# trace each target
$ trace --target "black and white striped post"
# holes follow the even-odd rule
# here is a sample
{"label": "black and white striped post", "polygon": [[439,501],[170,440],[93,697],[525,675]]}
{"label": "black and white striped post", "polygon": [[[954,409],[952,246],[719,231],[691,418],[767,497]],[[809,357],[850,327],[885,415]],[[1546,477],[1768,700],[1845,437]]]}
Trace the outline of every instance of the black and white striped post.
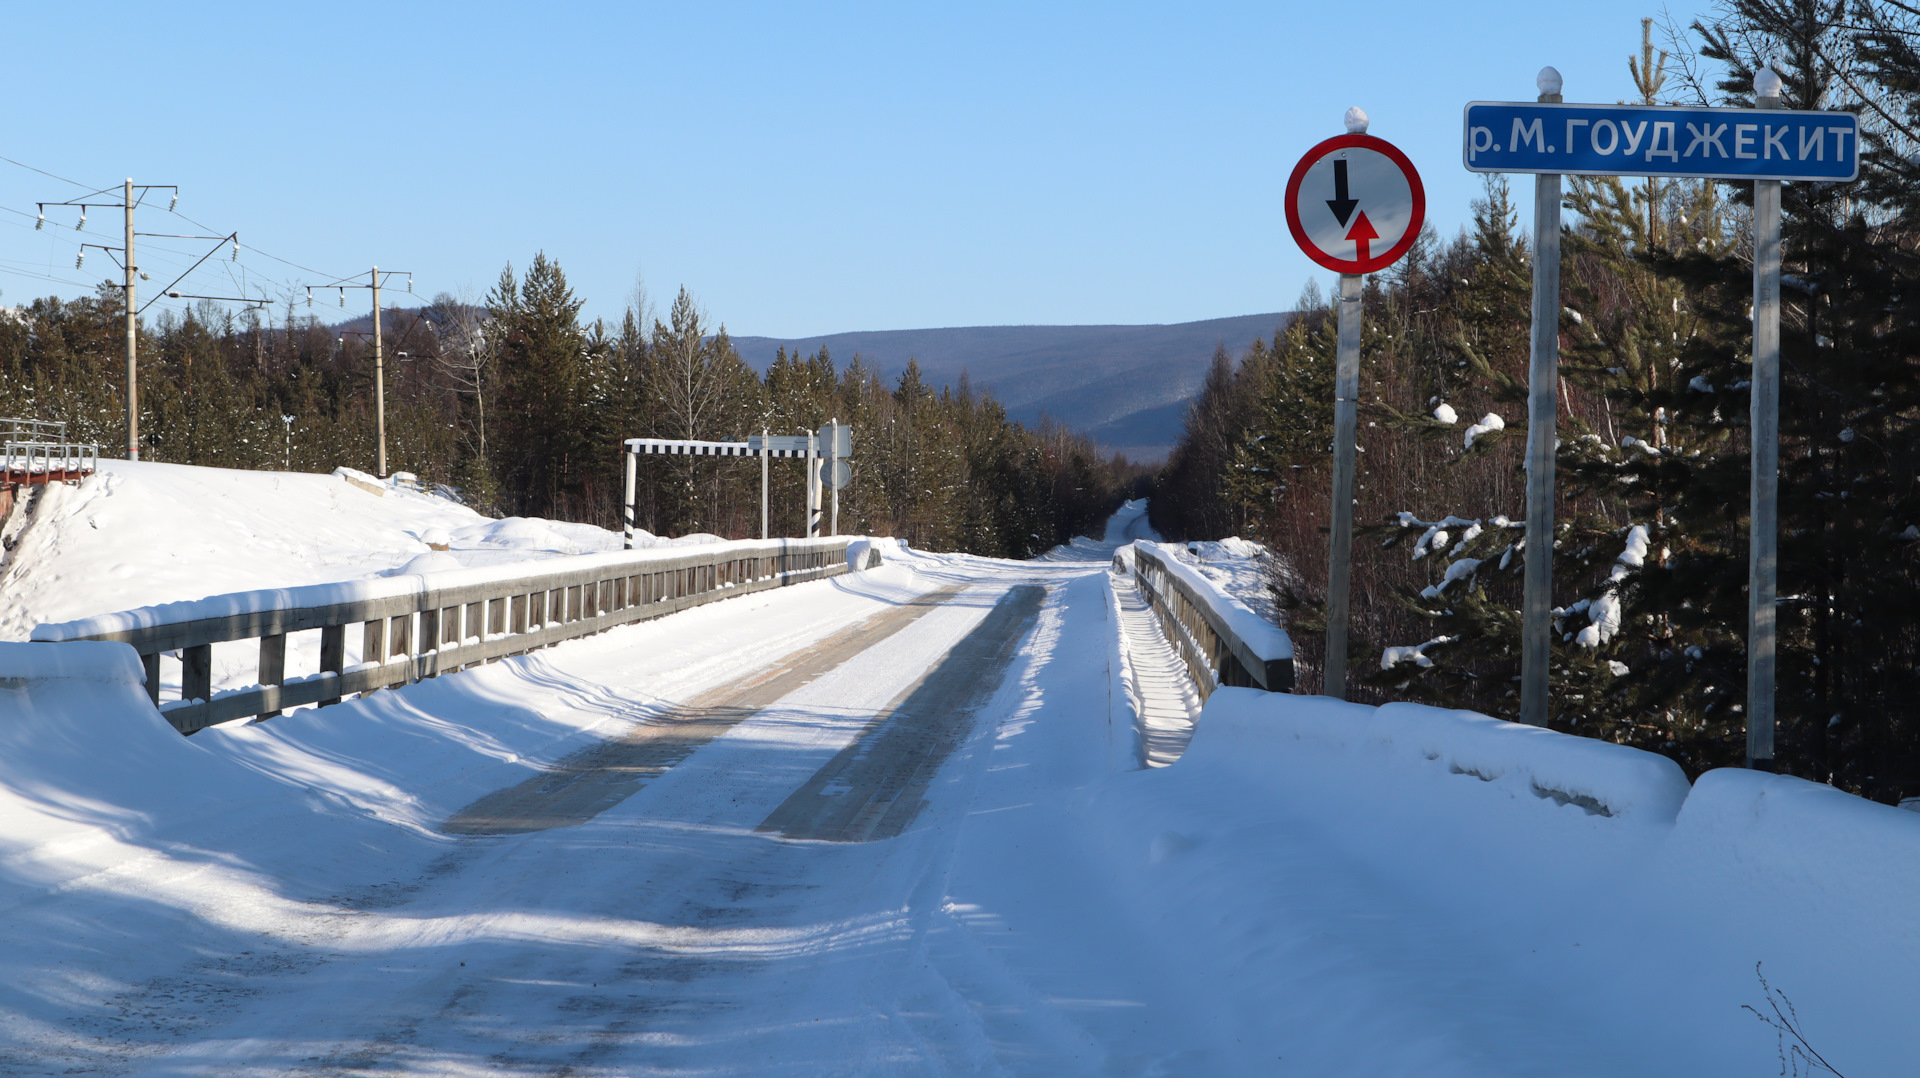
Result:
{"label": "black and white striped post", "polygon": [[817,435],[810,430],[806,435],[807,441],[806,473],[808,497],[807,512],[806,537],[810,539],[819,537],[821,519],[821,486],[818,472],[819,448]]}
{"label": "black and white striped post", "polygon": [[624,549],[630,550],[634,548],[637,453],[632,445],[623,445],[624,467]]}

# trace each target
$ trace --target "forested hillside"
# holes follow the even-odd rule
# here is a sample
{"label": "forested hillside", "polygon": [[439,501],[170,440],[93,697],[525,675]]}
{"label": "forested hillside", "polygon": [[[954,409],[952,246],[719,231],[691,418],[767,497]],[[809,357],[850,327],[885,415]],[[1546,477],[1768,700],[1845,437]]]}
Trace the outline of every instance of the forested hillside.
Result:
{"label": "forested hillside", "polygon": [[[1904,5],[1736,0],[1720,22],[1694,24],[1690,54],[1672,59],[1646,43],[1631,60],[1643,101],[1747,106],[1759,59],[1771,56],[1785,73],[1785,108],[1858,111],[1870,150],[1857,183],[1786,185],[1780,555],[1779,766],[1886,801],[1920,792],[1920,499],[1916,499],[1920,265],[1914,258],[1920,75],[1915,19]],[[1553,726],[1664,752],[1694,771],[1742,761],[1745,674],[1751,269],[1750,184],[1569,179],[1563,247]],[[1353,622],[1366,698],[1421,700],[1516,716],[1520,580],[1527,549],[1522,461],[1531,287],[1530,242],[1516,229],[1515,193],[1496,180],[1475,207],[1473,230],[1447,241],[1428,234],[1405,261],[1366,284],[1358,497]],[[1335,319],[1323,298],[1310,291],[1297,324],[1236,359],[1221,354],[1157,488],[1152,521],[1169,536],[1211,538],[1235,532],[1270,542],[1292,568],[1276,581],[1307,662],[1317,659],[1325,581]]]}
{"label": "forested hillside", "polygon": [[1137,460],[1163,461],[1179,433],[1182,415],[1205,375],[1209,354],[1221,343],[1236,352],[1285,325],[1290,314],[1268,313],[1162,325],[983,326],[843,333],[802,339],[735,338],[735,345],[749,365],[764,373],[781,352],[810,354],[826,347],[841,355],[860,354],[878,368],[883,381],[896,380],[911,359],[918,362],[926,378],[936,383],[955,383],[966,373],[976,387],[990,389],[1015,418],[1033,425],[1044,416],[1087,432],[1099,446]]}
{"label": "forested hillside", "polygon": [[[1044,423],[1034,427],[1010,421],[1000,404],[961,385],[928,385],[913,366],[887,384],[856,357],[843,364],[825,351],[780,357],[763,378],[747,365],[683,289],[663,319],[630,309],[618,327],[585,322],[561,266],[538,254],[522,277],[508,267],[483,302],[466,304],[446,294],[425,309],[388,311],[384,320],[389,468],[450,486],[483,511],[619,525],[620,440],[631,437],[731,439],[758,432],[797,433],[836,418],[855,427],[854,484],[840,496],[840,530],[902,536],[921,548],[1026,558],[1096,526],[1120,499],[1138,469],[1098,453],[1086,435]],[[284,310],[241,313],[204,303],[183,319],[168,313],[140,328],[142,459],[237,468],[374,469],[376,435],[371,341],[363,334],[333,329],[291,302]],[[106,284],[91,299],[32,301],[0,316],[0,414],[67,421],[74,436],[114,451],[124,440],[124,309],[119,288]],[[638,523],[657,534],[758,535],[759,463],[739,459],[643,458]],[[799,463],[778,462],[773,469],[774,534],[801,534],[805,500]]]}

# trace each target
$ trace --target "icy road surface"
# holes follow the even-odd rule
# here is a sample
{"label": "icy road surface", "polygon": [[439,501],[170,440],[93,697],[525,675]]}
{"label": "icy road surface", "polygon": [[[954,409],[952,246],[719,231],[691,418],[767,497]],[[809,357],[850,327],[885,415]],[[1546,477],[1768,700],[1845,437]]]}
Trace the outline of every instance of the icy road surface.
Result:
{"label": "icy road surface", "polygon": [[[1760,1000],[1747,938],[1693,914],[1727,915],[1723,892],[1630,881],[1667,839],[1667,827],[1600,818],[1444,770],[1391,772],[1361,751],[1260,747],[1270,722],[1225,718],[1172,767],[1138,771],[1107,563],[1118,541],[1147,533],[1136,505],[1091,540],[1029,564],[903,553],[878,570],[723,602],[397,691],[182,739],[158,723],[76,684],[73,708],[10,711],[0,691],[0,1074],[235,1075],[1680,1075],[1773,1073],[1774,1041],[1739,1005]],[[1910,929],[1871,948],[1823,937],[1762,952],[1831,1051],[1871,1044],[1891,1064],[1912,983]],[[1691,851],[1668,876],[1679,880],[1711,855]]]}

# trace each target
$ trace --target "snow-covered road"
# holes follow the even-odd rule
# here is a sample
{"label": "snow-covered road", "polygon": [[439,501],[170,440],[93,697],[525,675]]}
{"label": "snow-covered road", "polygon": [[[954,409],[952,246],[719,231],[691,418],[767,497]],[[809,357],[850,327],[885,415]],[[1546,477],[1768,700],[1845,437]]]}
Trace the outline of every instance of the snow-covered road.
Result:
{"label": "snow-covered road", "polygon": [[[1031,565],[917,556],[858,576],[735,600],[463,674],[253,726],[220,727],[185,742],[151,730],[145,789],[80,777],[36,835],[9,826],[14,882],[39,875],[42,888],[7,887],[0,1072],[336,1073],[396,1069],[438,1073],[948,1073],[986,1066],[994,1055],[971,1002],[927,965],[928,932],[950,922],[946,871],[994,750],[1047,707],[1096,773],[1124,764],[1128,732],[1109,729],[1105,627],[1072,646],[1075,660],[1094,655],[1088,691],[1067,702],[1039,689],[1069,621],[1106,618],[1104,544]],[[13,770],[70,773],[42,747]]]}
{"label": "snow-covered road", "polygon": [[[1771,868],[1769,879],[1819,878],[1798,938],[1752,932],[1777,907],[1757,898],[1745,840],[1632,813],[1597,816],[1524,785],[1392,753],[1376,733],[1322,745],[1271,707],[1338,719],[1332,730],[1375,731],[1372,708],[1230,690],[1212,702],[1186,759],[1138,771],[1109,558],[1145,526],[1135,505],[1091,539],[1029,564],[900,552],[879,569],[731,600],[345,704],[183,737],[138,721],[142,689],[47,682],[0,724],[0,1074],[870,1075],[1684,1075],[1770,1073],[1775,1042],[1739,1005],[1762,1002],[1752,964],[1763,958],[1826,1046],[1891,1064],[1920,946],[1896,917],[1836,917],[1830,867]],[[1911,813],[1867,822],[1900,842]],[[1905,877],[1890,869],[1873,891],[1905,896]]]}

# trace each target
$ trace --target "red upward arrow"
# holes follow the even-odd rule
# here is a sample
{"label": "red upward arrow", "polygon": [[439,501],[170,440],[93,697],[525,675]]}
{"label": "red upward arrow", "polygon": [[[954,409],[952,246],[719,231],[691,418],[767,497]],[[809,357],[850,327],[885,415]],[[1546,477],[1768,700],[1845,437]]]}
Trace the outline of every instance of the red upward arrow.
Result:
{"label": "red upward arrow", "polygon": [[1356,262],[1364,263],[1369,260],[1369,241],[1380,238],[1363,211],[1361,211],[1345,238],[1356,242],[1357,250]]}

